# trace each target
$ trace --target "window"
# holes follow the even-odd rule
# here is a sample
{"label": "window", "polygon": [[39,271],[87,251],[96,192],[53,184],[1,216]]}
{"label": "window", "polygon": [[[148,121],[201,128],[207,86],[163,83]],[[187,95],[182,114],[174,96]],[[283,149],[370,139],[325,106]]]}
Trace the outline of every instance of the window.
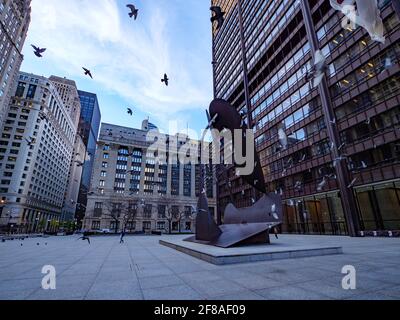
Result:
{"label": "window", "polygon": [[102,168],[108,168],[108,163],[107,162],[103,162],[102,164]]}
{"label": "window", "polygon": [[23,97],[24,91],[25,91],[26,83],[22,82],[19,82],[17,87],[16,96],[17,97]]}
{"label": "window", "polygon": [[92,230],[99,230],[100,228],[100,221],[92,221]]}
{"label": "window", "polygon": [[102,202],[96,202],[95,205],[95,209],[102,209]]}
{"label": "window", "polygon": [[162,219],[163,218],[165,218],[166,214],[166,206],[164,205],[158,205],[158,217]]}
{"label": "window", "polygon": [[163,221],[158,221],[157,224],[157,230],[165,230],[165,222]]}
{"label": "window", "polygon": [[143,221],[143,230],[151,230],[151,222],[149,221]]}
{"label": "window", "polygon": [[28,99],[32,99],[34,98],[37,86],[35,85],[30,84],[28,89],[27,96]]}

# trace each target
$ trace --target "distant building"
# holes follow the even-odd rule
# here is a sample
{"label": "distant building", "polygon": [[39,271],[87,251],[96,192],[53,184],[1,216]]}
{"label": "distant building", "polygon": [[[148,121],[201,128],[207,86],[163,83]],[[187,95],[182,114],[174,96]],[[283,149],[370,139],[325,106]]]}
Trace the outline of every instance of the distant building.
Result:
{"label": "distant building", "polygon": [[23,59],[22,50],[26,37],[31,18],[31,0],[2,0],[0,3],[0,128],[4,119],[4,116],[8,107],[10,98],[13,93],[11,92],[11,88],[17,79],[19,70]]}
{"label": "distant building", "polygon": [[62,218],[62,212],[65,202],[65,196],[68,192],[70,167],[74,150],[77,129],[68,109],[53,82],[46,78],[28,73],[21,72],[13,88],[11,101],[5,119],[0,138],[0,195],[1,199],[0,212],[0,226],[23,232],[31,232],[53,229]]}
{"label": "distant building", "polygon": [[[61,219],[63,221],[70,221],[74,220],[78,204],[78,199],[83,169],[87,156],[86,153],[86,147],[81,137],[78,133],[75,138],[73,153],[71,159],[70,169],[68,177],[69,183],[65,193],[64,202]],[[77,88],[75,81],[55,76],[51,76],[49,79],[56,88],[63,102],[66,109],[70,116],[77,131],[80,122],[81,106]]]}
{"label": "distant building", "polygon": [[155,125],[149,122],[149,120],[144,120],[142,123],[142,130],[146,131],[153,130],[158,130],[158,127]]}
{"label": "distant building", "polygon": [[[153,151],[149,151],[150,143],[147,139],[149,132],[149,127],[146,119],[141,127],[146,130],[127,128],[109,124],[102,124],[96,155],[84,224],[84,228],[93,230],[108,229],[112,231],[121,230],[125,225],[128,232],[151,230],[159,230],[163,232],[193,231],[195,226],[193,212],[197,205],[197,199],[201,191],[200,166],[195,164],[168,164],[156,161],[157,156]],[[210,212],[215,215],[216,207],[214,173],[208,165],[204,174],[206,178],[205,190],[209,199]],[[180,146],[187,143],[195,148],[199,145],[198,141],[191,140],[185,135],[166,136],[164,145],[173,145]],[[178,156],[172,152],[167,153],[168,157]]]}
{"label": "distant building", "polygon": [[98,100],[96,94],[83,91],[78,91],[80,101],[81,109],[78,133],[79,133],[87,150],[85,162],[84,163],[79,195],[78,200],[78,206],[76,216],[79,223],[81,222],[84,216],[87,203],[87,194],[89,190],[96,149],[97,140],[98,138],[101,119],[101,115]]}

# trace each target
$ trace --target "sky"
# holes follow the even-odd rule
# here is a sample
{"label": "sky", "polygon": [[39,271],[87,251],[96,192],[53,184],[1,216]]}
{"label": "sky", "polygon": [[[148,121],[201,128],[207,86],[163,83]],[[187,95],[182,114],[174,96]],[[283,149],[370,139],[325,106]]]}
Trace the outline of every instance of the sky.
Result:
{"label": "sky", "polygon": [[[21,70],[27,72],[48,77],[52,75],[66,77],[75,81],[79,90],[97,93],[102,115],[102,122],[110,123],[129,127],[140,128],[142,120],[148,118],[164,132],[169,133],[170,121],[177,121],[178,131],[186,131],[187,127],[198,132],[206,127],[207,121],[205,111],[212,99],[211,30],[209,0],[67,0],[32,0],[32,19],[23,51],[25,57]],[[127,3],[133,3],[140,11],[136,21],[128,17]],[[36,58],[32,51],[31,44],[47,49],[43,58]],[[84,76],[82,66],[92,70],[94,80]],[[165,72],[171,80],[168,88],[160,82]],[[127,116],[127,106],[134,110],[134,117]]]}

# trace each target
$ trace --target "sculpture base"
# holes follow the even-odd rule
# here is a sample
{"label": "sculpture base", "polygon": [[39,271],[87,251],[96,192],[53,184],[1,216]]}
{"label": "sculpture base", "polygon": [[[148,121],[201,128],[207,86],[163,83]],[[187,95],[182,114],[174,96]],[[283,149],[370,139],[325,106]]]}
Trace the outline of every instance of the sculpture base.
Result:
{"label": "sculpture base", "polygon": [[301,244],[303,245],[294,244],[290,241],[278,239],[271,244],[244,245],[239,247],[228,248],[224,248],[203,244],[199,242],[189,242],[185,237],[175,236],[168,239],[160,240],[160,244],[174,249],[194,257],[213,264],[219,265],[254,262],[261,261],[266,261],[282,259],[288,259],[308,257],[339,254],[343,253],[341,246],[326,246],[315,244]]}
{"label": "sculpture base", "polygon": [[259,243],[263,244],[270,243],[269,237],[269,233],[271,229],[280,223],[243,223],[241,224],[227,224],[219,226],[222,233],[217,237],[212,240],[208,241],[199,239],[194,236],[187,239],[185,241],[195,242],[219,247],[226,248],[248,244],[255,244]]}

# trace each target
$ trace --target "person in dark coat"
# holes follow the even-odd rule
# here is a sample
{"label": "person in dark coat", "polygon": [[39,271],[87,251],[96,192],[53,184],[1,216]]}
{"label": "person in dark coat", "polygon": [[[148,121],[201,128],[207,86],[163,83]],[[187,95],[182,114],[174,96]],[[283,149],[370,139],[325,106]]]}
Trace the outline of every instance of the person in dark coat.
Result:
{"label": "person in dark coat", "polygon": [[121,233],[120,238],[120,244],[123,243],[124,243],[125,231],[124,229]]}

